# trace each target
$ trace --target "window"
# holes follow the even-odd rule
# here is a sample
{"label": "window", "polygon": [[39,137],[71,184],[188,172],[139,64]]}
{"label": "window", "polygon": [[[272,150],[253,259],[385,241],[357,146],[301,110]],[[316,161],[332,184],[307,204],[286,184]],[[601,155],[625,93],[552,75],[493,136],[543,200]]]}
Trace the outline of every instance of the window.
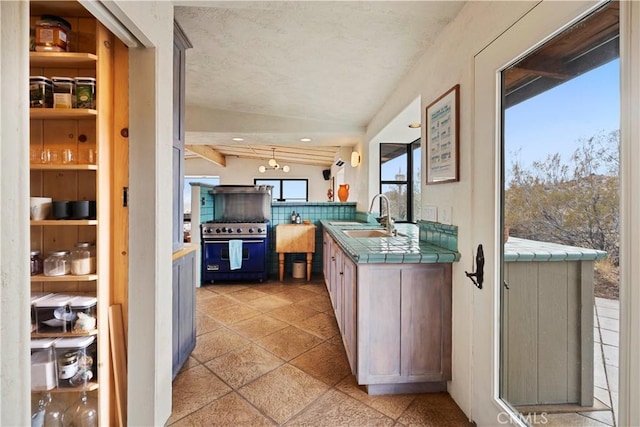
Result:
{"label": "window", "polygon": [[380,192],[389,198],[391,206],[391,216],[398,222],[416,222],[420,217],[421,211],[420,182],[421,160],[421,148],[420,139],[409,144],[389,143],[380,144]]}
{"label": "window", "polygon": [[304,202],[308,201],[308,179],[254,179],[254,185],[268,185],[273,186],[272,197],[272,201],[285,202]]}

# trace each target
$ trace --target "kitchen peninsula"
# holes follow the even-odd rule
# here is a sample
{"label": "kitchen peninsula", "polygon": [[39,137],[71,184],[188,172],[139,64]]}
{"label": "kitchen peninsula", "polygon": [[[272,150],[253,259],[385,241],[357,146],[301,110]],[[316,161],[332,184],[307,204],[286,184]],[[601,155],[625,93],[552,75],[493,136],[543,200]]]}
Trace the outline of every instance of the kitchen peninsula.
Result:
{"label": "kitchen peninsula", "polygon": [[365,385],[369,394],[392,394],[446,390],[446,381],[451,379],[451,263],[459,261],[461,255],[457,251],[457,227],[422,221],[417,224],[397,224],[398,235],[386,234],[378,224],[323,220],[323,272],[352,372],[360,385]]}

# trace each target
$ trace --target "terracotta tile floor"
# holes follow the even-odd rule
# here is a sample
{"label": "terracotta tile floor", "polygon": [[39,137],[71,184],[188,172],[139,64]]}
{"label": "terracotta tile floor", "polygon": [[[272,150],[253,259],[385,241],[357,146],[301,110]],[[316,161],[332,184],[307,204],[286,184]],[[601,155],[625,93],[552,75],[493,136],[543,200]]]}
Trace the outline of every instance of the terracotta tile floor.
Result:
{"label": "terracotta tile floor", "polygon": [[467,426],[471,424],[447,393],[376,396],[370,396],[359,387],[351,374],[324,282],[320,278],[307,282],[292,279],[284,282],[272,281],[262,284],[219,284],[197,288],[197,341],[195,350],[173,383],[173,411],[167,426],[248,426],[271,425],[302,426]]}

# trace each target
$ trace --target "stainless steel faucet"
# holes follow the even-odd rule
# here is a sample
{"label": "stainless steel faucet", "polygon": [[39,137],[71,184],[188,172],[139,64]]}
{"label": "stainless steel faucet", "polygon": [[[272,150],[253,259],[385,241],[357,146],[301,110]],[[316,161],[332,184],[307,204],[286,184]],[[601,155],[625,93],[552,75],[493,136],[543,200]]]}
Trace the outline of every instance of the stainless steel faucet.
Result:
{"label": "stainless steel faucet", "polygon": [[386,216],[382,218],[381,222],[385,227],[386,231],[390,234],[395,235],[394,225],[393,224],[393,220],[390,215],[390,202],[387,196],[381,193],[380,193],[373,196],[369,210],[369,213],[372,213],[375,200],[379,197],[386,202]]}

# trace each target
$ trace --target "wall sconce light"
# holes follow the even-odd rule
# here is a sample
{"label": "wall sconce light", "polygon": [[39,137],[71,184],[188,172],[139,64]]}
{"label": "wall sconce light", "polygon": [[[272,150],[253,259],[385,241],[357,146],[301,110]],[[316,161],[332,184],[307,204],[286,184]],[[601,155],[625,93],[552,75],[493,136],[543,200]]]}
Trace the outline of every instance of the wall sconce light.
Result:
{"label": "wall sconce light", "polygon": [[272,157],[268,162],[268,166],[261,165],[258,169],[260,173],[264,173],[268,170],[272,170],[276,171],[280,169],[285,173],[287,173],[290,171],[290,167],[287,165],[285,165],[281,167],[278,163],[275,158],[275,148],[272,148]]}
{"label": "wall sconce light", "polygon": [[353,151],[351,154],[351,158],[350,162],[352,167],[356,167],[360,164],[361,158],[360,154],[357,151]]}

